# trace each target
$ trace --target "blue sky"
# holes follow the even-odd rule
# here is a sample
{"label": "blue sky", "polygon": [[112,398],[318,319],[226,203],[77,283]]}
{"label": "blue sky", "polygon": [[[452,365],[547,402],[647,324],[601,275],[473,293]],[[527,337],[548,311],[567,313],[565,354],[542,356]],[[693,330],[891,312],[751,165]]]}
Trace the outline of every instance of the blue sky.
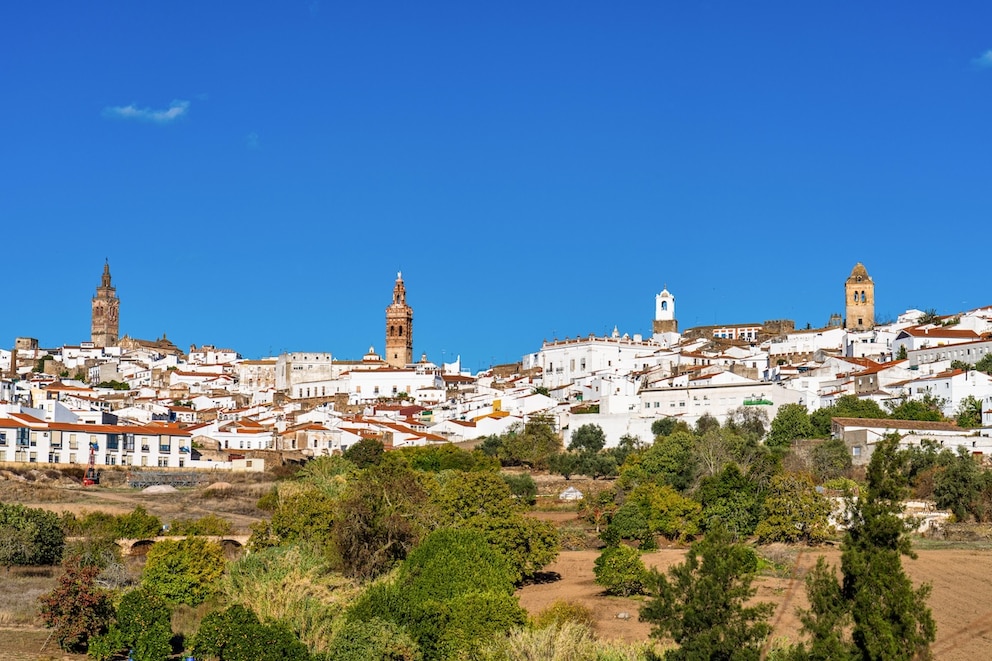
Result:
{"label": "blue sky", "polygon": [[472,370],[519,359],[546,339],[611,331],[650,334],[655,294],[668,284],[681,326],[788,318],[818,326],[843,307],[843,281],[858,260],[876,281],[877,315],[885,319],[912,307],[949,313],[992,303],[986,254],[992,201],[992,4],[913,2],[572,2],[76,2],[8,3],[0,11],[0,222],[4,231],[7,314],[0,323],[0,347],[28,335],[51,347],[89,339],[89,303],[107,257],[121,298],[121,334],[230,347],[251,358],[287,350],[328,351],[345,360],[383,347],[384,313],[397,271],[402,269],[415,316],[414,351],[437,361],[460,354]]}

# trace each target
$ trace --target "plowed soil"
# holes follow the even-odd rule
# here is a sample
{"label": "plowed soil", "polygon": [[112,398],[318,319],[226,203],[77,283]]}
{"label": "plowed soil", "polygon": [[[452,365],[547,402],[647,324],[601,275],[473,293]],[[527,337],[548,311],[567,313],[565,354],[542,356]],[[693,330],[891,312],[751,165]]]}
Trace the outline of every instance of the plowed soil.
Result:
{"label": "plowed soil", "polygon": [[[903,566],[915,584],[930,583],[932,587],[929,603],[938,626],[937,639],[933,649],[935,659],[970,661],[992,658],[992,550],[941,549],[919,551],[917,560],[904,558]],[[558,580],[523,587],[518,593],[522,605],[532,614],[540,611],[556,600],[567,600],[582,603],[593,611],[599,636],[605,639],[619,639],[630,642],[647,640],[651,625],[638,621],[637,613],[645,598],[606,597],[594,582],[593,565],[599,551],[565,551],[547,570],[561,576]],[[794,642],[798,638],[800,626],[795,610],[807,607],[803,577],[821,555],[836,568],[840,561],[840,549],[827,548],[793,549],[781,552],[794,554],[795,562],[791,574],[780,576],[761,576],[755,583],[757,590],[756,600],[775,603],[776,611],[772,618],[775,638],[784,637]],[[686,552],[682,549],[666,549],[644,555],[645,563],[662,571],[682,561]]]}

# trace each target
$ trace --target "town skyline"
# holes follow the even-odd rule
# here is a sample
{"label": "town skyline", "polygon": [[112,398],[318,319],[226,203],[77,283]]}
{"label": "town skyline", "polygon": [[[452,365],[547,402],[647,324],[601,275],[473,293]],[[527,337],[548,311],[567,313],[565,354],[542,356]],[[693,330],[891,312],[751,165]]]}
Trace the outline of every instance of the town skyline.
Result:
{"label": "town skyline", "polygon": [[460,354],[472,370],[515,360],[547,339],[613,331],[649,334],[654,295],[667,285],[677,298],[682,326],[783,318],[818,327],[843,308],[842,283],[854,263],[863,261],[878,284],[878,316],[889,319],[910,307],[950,312],[990,304],[984,262],[962,250],[979,240],[992,212],[989,111],[992,107],[992,5],[968,0],[947,11],[921,0],[868,6],[811,6],[777,1],[754,7],[723,1],[702,5],[509,2],[487,8],[443,1],[425,7],[390,1],[361,5],[241,3],[237,8],[179,0],[166,4],[19,4],[4,8],[0,46],[8,102],[0,107],[0,119],[10,130],[1,159],[0,220],[18,251],[5,288],[11,313],[0,325],[0,343],[25,334],[51,345],[87,339],[88,303],[106,257],[122,297],[121,329],[135,337],[169,336],[178,344],[229,344],[248,357],[319,348],[352,358],[382,344],[383,313],[396,271],[403,271],[418,320],[413,352],[439,362]]}
{"label": "town skyline", "polygon": [[[370,341],[363,348],[350,353],[328,345],[320,346],[282,346],[279,351],[248,353],[235,342],[212,338],[192,338],[187,343],[166,328],[163,332],[142,335],[129,330],[127,322],[128,301],[125,294],[115,295],[123,310],[119,330],[119,337],[129,336],[134,339],[153,340],[166,337],[181,350],[186,351],[190,345],[207,345],[234,350],[247,359],[257,359],[290,352],[326,352],[341,360],[359,360],[370,348],[385,358],[386,309],[390,302],[388,293],[383,295],[384,303],[380,317],[378,337],[370,337]],[[602,337],[610,335],[615,327],[622,334],[632,337],[638,335],[650,340],[652,333],[651,325],[654,317],[654,294],[651,298],[652,308],[644,311],[644,322],[626,327],[622,324],[602,323],[602,330],[596,329],[594,320],[589,331],[570,334],[556,334],[535,339],[532,344],[505,360],[492,360],[488,363],[472,364],[466,359],[464,354],[457,350],[434,352],[426,348],[419,347],[416,338],[413,345],[412,362],[418,362],[425,353],[430,361],[439,365],[443,362],[452,362],[461,355],[462,368],[475,373],[492,365],[518,362],[524,356],[539,350],[542,342],[570,338],[586,337],[591,334]],[[805,328],[826,328],[831,314],[839,314],[841,319],[845,318],[844,306],[846,299],[844,291],[838,291],[834,299],[837,308],[824,315],[821,323],[806,322],[783,315],[760,318],[754,316],[737,318],[718,318],[702,323],[686,323],[683,313],[686,306],[676,291],[672,291],[675,301],[675,317],[682,331],[695,327],[757,323],[779,319],[787,319],[794,322],[797,330]],[[898,315],[911,309],[934,310],[939,314],[953,314],[976,308],[987,307],[992,303],[953,310],[943,310],[930,306],[908,306],[896,312],[887,311],[884,305],[888,289],[884,285],[879,289],[882,306],[876,306],[876,320],[878,325],[894,322]],[[119,280],[107,259],[103,266],[103,274],[93,279],[97,284],[91,290],[91,295],[102,296],[101,291],[110,284],[109,276],[113,276],[113,290],[118,290]],[[39,340],[40,345],[46,347],[70,346],[92,341],[89,335],[79,339],[50,342],[29,333],[16,333],[16,337],[31,337]],[[410,300],[413,305],[415,338],[422,333],[421,326],[424,322],[421,314],[417,313],[417,291],[413,287],[414,296]],[[369,320],[356,320],[355,326],[370,327]],[[90,297],[84,300],[87,311],[86,320],[90,320]],[[423,300],[433,300],[432,292],[422,292]],[[878,284],[869,265],[868,272],[874,285]],[[427,325],[434,334],[436,326],[428,321]],[[14,339],[12,335],[7,348],[13,347]],[[137,327],[149,328],[149,324],[137,324]],[[393,291],[394,282],[390,282],[389,292]],[[402,277],[401,272],[396,272],[397,281]],[[843,279],[835,289],[842,289]],[[451,346],[457,346],[457,342],[450,342]],[[668,290],[668,283],[661,288]]]}

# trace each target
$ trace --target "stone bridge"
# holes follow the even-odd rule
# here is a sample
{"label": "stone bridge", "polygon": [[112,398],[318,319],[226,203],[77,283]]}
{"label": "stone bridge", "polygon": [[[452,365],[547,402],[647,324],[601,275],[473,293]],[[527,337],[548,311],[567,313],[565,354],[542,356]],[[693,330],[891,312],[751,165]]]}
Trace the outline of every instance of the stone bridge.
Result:
{"label": "stone bridge", "polygon": [[[142,556],[147,554],[149,550],[155,543],[166,540],[184,540],[186,536],[158,536],[144,539],[119,539],[116,543],[120,546],[123,556]],[[224,549],[226,556],[233,557],[239,555],[249,540],[249,535],[226,535],[224,536],[196,536],[217,543]]]}

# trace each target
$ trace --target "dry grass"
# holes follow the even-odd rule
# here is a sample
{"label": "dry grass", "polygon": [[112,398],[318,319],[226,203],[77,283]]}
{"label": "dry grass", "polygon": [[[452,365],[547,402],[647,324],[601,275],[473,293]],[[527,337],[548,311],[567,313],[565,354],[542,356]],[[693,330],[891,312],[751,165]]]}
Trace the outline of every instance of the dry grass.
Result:
{"label": "dry grass", "polygon": [[3,570],[3,580],[0,580],[0,626],[21,626],[28,625],[41,626],[38,609],[38,597],[54,589],[59,569],[54,567],[13,567],[8,570]]}

